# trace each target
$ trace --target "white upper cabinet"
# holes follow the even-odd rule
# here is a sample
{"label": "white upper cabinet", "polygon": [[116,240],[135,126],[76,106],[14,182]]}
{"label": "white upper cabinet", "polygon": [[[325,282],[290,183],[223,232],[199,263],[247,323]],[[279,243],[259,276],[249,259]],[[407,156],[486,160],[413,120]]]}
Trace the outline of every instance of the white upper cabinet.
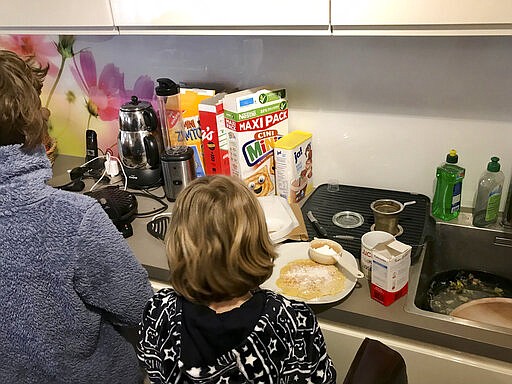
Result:
{"label": "white upper cabinet", "polygon": [[119,29],[121,34],[140,33],[169,34],[257,34],[299,35],[303,34],[324,35],[330,34],[329,21],[329,0],[298,1],[294,0],[265,0],[253,1],[227,0],[188,0],[180,1],[158,0],[111,0],[114,23]]}
{"label": "white upper cabinet", "polygon": [[335,35],[444,35],[512,35],[512,0],[331,0],[331,24]]}
{"label": "white upper cabinet", "polygon": [[67,0],[29,0],[15,1],[3,0],[0,9],[0,33],[39,34],[114,34],[118,33],[114,25],[109,0],[89,0],[85,1]]}

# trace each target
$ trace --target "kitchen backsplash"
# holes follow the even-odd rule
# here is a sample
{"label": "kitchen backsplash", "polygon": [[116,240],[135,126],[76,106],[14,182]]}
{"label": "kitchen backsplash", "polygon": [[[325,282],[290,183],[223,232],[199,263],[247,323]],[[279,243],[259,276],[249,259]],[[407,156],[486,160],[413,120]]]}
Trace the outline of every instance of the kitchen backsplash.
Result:
{"label": "kitchen backsplash", "polygon": [[115,148],[118,129],[117,110],[133,93],[143,99],[152,100],[156,77],[167,77],[186,84],[224,89],[241,89],[266,84],[286,87],[289,104],[289,130],[312,131],[315,156],[313,177],[316,185],[333,180],[346,184],[415,192],[432,197],[436,166],[443,161],[450,148],[458,149],[460,163],[468,170],[463,185],[462,206],[472,206],[478,178],[492,155],[500,157],[507,187],[512,173],[512,40],[508,37],[314,37],[230,36],[80,36],[68,37],[48,35],[0,35],[0,47],[28,55],[33,54],[43,63],[50,62],[51,66],[43,91],[42,100],[51,110],[52,135],[58,139],[58,153],[83,156],[85,152],[85,131],[88,127],[97,131],[100,149]]}

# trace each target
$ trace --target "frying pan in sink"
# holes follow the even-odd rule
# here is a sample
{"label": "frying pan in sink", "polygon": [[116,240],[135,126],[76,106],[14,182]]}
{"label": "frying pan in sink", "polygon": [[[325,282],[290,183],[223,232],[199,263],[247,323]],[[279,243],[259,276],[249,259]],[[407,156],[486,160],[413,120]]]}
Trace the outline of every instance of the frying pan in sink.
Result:
{"label": "frying pan in sink", "polygon": [[474,300],[486,298],[497,297],[512,298],[512,281],[503,277],[482,271],[462,270],[452,270],[437,274],[431,281],[427,294],[427,305],[432,312],[444,314],[450,314],[453,310],[461,305]]}

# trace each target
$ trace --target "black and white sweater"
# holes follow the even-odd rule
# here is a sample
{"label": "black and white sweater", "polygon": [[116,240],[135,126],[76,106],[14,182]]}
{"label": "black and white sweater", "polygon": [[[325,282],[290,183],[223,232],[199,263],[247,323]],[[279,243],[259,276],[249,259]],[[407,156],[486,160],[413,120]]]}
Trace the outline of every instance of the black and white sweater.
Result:
{"label": "black and white sweater", "polygon": [[148,302],[144,313],[138,350],[138,356],[145,368],[152,383],[253,383],[257,384],[274,383],[336,383],[336,372],[332,362],[327,353],[324,339],[314,314],[306,304],[286,298],[273,292],[265,290],[265,304],[263,313],[256,325],[245,341],[217,358],[215,362],[206,366],[187,367],[182,359],[183,311],[183,298],[172,289],[167,288],[160,291]]}

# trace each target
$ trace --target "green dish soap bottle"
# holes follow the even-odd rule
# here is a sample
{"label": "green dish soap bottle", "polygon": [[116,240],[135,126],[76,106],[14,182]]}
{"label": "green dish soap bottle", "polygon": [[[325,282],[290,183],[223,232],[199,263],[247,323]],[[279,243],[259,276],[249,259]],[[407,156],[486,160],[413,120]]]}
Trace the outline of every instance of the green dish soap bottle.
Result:
{"label": "green dish soap bottle", "polygon": [[473,216],[473,225],[479,227],[483,227],[497,222],[500,203],[504,180],[504,174],[500,170],[499,157],[492,157],[487,166],[487,170],[482,175],[479,180]]}
{"label": "green dish soap bottle", "polygon": [[432,215],[437,218],[446,221],[452,220],[458,216],[460,211],[462,184],[463,179],[465,175],[465,169],[457,164],[458,160],[457,150],[453,149],[447,155],[446,162],[439,166],[436,171],[436,186],[432,206]]}

